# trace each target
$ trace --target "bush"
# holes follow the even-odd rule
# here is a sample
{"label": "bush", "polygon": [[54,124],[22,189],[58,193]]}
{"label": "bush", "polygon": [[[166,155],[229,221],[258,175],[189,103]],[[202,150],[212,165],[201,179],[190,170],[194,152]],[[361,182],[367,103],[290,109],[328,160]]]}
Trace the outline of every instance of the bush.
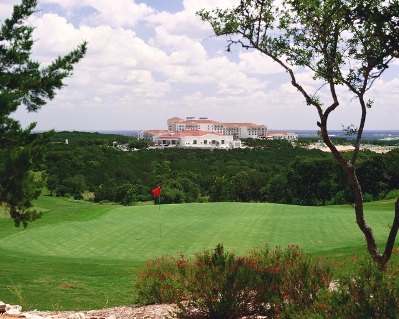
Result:
{"label": "bush", "polygon": [[185,275],[188,264],[181,253],[178,259],[168,255],[148,261],[145,268],[137,277],[136,288],[138,296],[136,301],[141,304],[160,303],[171,303],[179,301],[187,295],[185,287]]}
{"label": "bush", "polygon": [[398,289],[399,285],[398,271],[391,264],[386,271],[379,271],[377,264],[369,258],[367,260],[361,261],[355,275],[352,273],[339,279],[336,284],[336,289],[330,291],[326,289],[318,295],[318,300],[314,303],[314,307],[306,313],[298,314],[292,318],[346,318],[350,319],[387,318],[393,319],[399,317],[399,293]]}
{"label": "bush", "polygon": [[372,202],[373,200],[373,195],[372,195],[368,193],[364,193],[363,196],[363,201],[366,202]]}
{"label": "bush", "polygon": [[345,191],[338,191],[332,198],[332,199],[331,203],[337,205],[345,204],[346,202],[346,200]]}
{"label": "bush", "polygon": [[176,314],[179,318],[240,318],[244,316],[266,315],[270,318],[278,317],[285,313],[288,317],[292,314],[312,305],[318,292],[322,289],[327,288],[331,279],[331,271],[321,260],[313,261],[308,257],[296,246],[290,246],[284,250],[280,248],[271,251],[267,245],[263,247],[258,246],[244,257],[238,257],[231,253],[225,252],[222,245],[218,245],[215,250],[209,251],[197,252],[193,260],[184,259],[182,255],[178,258],[168,256],[147,262],[147,266],[139,276],[136,286],[138,295],[138,301],[142,303],[163,302],[172,302],[178,304],[179,310]]}
{"label": "bush", "polygon": [[385,195],[385,199],[389,200],[391,199],[395,199],[399,198],[399,189],[395,189],[390,191]]}

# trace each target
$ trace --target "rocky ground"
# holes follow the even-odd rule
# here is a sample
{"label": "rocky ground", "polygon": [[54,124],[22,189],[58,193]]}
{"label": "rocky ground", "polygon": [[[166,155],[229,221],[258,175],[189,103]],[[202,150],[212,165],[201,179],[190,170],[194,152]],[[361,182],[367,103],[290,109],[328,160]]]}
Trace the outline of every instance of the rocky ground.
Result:
{"label": "rocky ground", "polygon": [[158,319],[173,318],[171,312],[175,309],[173,305],[161,304],[163,305],[150,305],[138,307],[120,307],[96,310],[77,312],[52,312],[36,311],[22,312],[19,314],[8,314],[6,313],[0,314],[0,319],[13,319],[17,318],[40,319],[128,319]]}

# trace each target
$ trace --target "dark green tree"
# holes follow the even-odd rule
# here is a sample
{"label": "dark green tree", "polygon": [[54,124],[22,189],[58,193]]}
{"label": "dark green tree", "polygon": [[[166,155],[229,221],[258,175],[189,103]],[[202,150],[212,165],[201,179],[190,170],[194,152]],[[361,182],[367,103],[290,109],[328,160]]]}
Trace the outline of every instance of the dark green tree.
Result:
{"label": "dark green tree", "polygon": [[34,42],[32,35],[34,28],[25,24],[26,19],[36,11],[37,0],[22,0],[22,4],[14,6],[11,18],[4,21],[0,27],[0,205],[5,205],[17,227],[21,223],[26,227],[27,223],[34,220],[41,215],[32,209],[31,201],[39,195],[42,184],[40,174],[34,172],[39,171],[44,152],[44,147],[52,133],[38,134],[31,134],[37,123],[32,123],[28,128],[23,129],[18,121],[14,120],[10,116],[20,105],[24,105],[28,112],[36,112],[49,100],[54,98],[57,90],[64,86],[63,80],[71,75],[73,70],[73,65],[84,57],[86,50],[86,42],[84,42],[75,49],[65,56],[56,58],[49,66],[41,68],[40,63],[31,59],[31,52]]}
{"label": "dark green tree", "polygon": [[285,204],[292,204],[293,197],[289,191],[289,187],[286,176],[286,172],[281,172],[274,175],[265,186],[261,189],[261,193],[264,201],[269,202]]}
{"label": "dark green tree", "polygon": [[237,201],[237,198],[235,190],[232,182],[230,178],[228,178],[225,176],[219,176],[221,177],[216,177],[214,182],[209,192],[210,200],[212,202],[226,202]]}
{"label": "dark green tree", "polygon": [[[164,204],[173,204],[184,203],[186,200],[186,198],[183,187],[178,181],[173,180],[169,180],[162,186],[161,199],[161,203]],[[154,198],[155,203],[158,203],[158,198]]]}
{"label": "dark green tree", "polygon": [[388,167],[386,157],[380,154],[373,154],[366,159],[361,161],[360,160],[358,166],[356,167],[356,171],[358,176],[359,182],[362,186],[363,192],[372,195],[373,199],[377,200],[384,197],[389,190]]}
{"label": "dark green tree", "polygon": [[[399,0],[346,0],[285,0],[276,3],[272,0],[241,0],[237,6],[226,10],[216,9],[211,12],[203,10],[197,13],[203,21],[207,21],[212,25],[216,36],[228,36],[227,52],[235,43],[246,49],[255,49],[269,57],[285,70],[289,76],[292,84],[302,95],[307,104],[314,107],[319,117],[318,125],[322,139],[330,149],[335,158],[345,171],[353,192],[356,220],[366,239],[368,251],[382,270],[390,258],[399,226],[399,199],[395,206],[395,215],[384,252],[379,252],[372,229],[365,220],[363,206],[363,193],[355,171],[355,164],[359,154],[360,143],[366,119],[367,111],[374,102],[366,99],[366,93],[388,67],[390,62],[399,56]],[[357,134],[354,143],[355,149],[349,161],[339,152],[329,136],[328,123],[330,116],[340,105],[338,86],[344,86],[357,100],[360,113],[360,118],[357,128],[351,125],[346,128],[347,132]],[[314,79],[323,83],[316,88],[309,89],[300,82],[295,71],[304,69],[312,73]]]}
{"label": "dark green tree", "polygon": [[245,170],[238,173],[231,178],[232,185],[235,190],[235,193],[239,201],[244,202],[250,202],[252,201],[257,202],[261,200],[261,190],[267,183],[267,178],[266,174],[257,171],[253,169]]}
{"label": "dark green tree", "polygon": [[337,173],[339,173],[336,162],[329,158],[316,159],[305,157],[297,157],[291,164],[286,176],[288,186],[290,190],[290,193],[295,200],[294,203],[304,205],[325,205],[326,201],[330,200],[337,191]]}

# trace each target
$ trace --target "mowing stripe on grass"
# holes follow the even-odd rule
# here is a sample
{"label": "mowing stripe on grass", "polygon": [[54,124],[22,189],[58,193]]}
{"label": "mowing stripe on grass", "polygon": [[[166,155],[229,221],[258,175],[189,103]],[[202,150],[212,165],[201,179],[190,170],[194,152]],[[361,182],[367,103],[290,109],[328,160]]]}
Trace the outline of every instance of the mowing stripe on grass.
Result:
{"label": "mowing stripe on grass", "polygon": [[[158,206],[116,207],[93,219],[61,222],[28,229],[0,239],[0,248],[12,254],[18,254],[64,258],[74,258],[94,260],[108,260],[143,261],[165,254],[175,254],[181,251],[185,254],[191,254],[198,250],[213,248],[220,242],[229,250],[234,250],[239,254],[243,254],[256,245],[268,242],[271,247],[278,245],[283,247],[289,244],[298,244],[304,251],[312,253],[364,244],[363,236],[356,225],[353,210],[348,207],[306,207],[271,204],[235,203],[209,203],[199,204],[161,205],[162,221],[162,237],[159,236]],[[378,209],[367,212],[367,217],[378,238],[385,239],[388,233],[388,224],[392,217],[392,211]]]}
{"label": "mowing stripe on grass", "polygon": [[[276,245],[285,246],[291,243],[299,244],[300,248],[314,256],[320,255],[349,260],[353,253],[366,252],[366,245],[362,235],[355,222],[354,210],[350,206],[304,207],[269,204],[218,203],[169,205],[161,205],[162,223],[162,237],[159,237],[158,206],[125,207],[72,201],[62,198],[40,196],[35,206],[44,209],[44,217],[29,225],[27,229],[13,227],[13,220],[0,218],[0,253],[2,281],[0,281],[0,297],[8,303],[24,305],[24,309],[59,310],[84,310],[132,304],[134,293],[134,282],[138,267],[144,265],[146,260],[166,253],[175,254],[180,251],[190,256],[197,250],[214,248],[218,243],[223,243],[226,249],[242,255],[256,245],[268,242],[272,248]],[[392,222],[394,201],[365,203],[367,221],[372,226],[379,245],[385,241],[389,231],[388,224]]]}

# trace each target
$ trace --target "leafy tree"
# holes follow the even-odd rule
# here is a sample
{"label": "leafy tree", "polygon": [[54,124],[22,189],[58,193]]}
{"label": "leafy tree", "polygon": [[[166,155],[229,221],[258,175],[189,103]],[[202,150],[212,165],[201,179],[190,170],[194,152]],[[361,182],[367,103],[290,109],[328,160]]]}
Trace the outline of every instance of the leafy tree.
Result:
{"label": "leafy tree", "polygon": [[[178,181],[170,180],[166,183],[166,184],[162,186],[162,190],[161,201],[162,204],[173,204],[184,203],[185,201],[185,194],[183,188],[183,187]],[[157,204],[158,200],[158,199],[154,198],[154,199]]]}
{"label": "leafy tree", "polygon": [[40,63],[32,60],[30,56],[34,42],[32,35],[34,28],[27,25],[23,22],[36,11],[37,0],[22,0],[21,4],[15,6],[11,18],[4,21],[0,27],[0,164],[0,204],[5,205],[18,227],[21,223],[26,227],[27,223],[39,217],[39,213],[30,209],[32,199],[36,198],[40,192],[41,185],[39,176],[32,171],[39,169],[43,156],[44,146],[49,139],[50,133],[38,135],[31,133],[37,123],[32,123],[28,128],[23,129],[18,121],[9,117],[21,104],[25,105],[29,112],[36,112],[49,100],[53,99],[57,89],[61,89],[64,85],[63,80],[72,74],[74,64],[83,58],[86,51],[86,42],[84,42],[64,57],[57,57],[48,67],[40,68]]}
{"label": "leafy tree", "polygon": [[289,187],[286,176],[285,172],[281,172],[274,175],[264,187],[262,187],[261,192],[263,198],[266,202],[270,202],[284,204],[292,204],[292,197],[289,191]]}
{"label": "leafy tree", "polygon": [[[359,227],[365,236],[369,253],[382,269],[390,258],[399,226],[399,199],[395,206],[395,217],[387,241],[384,253],[379,252],[371,227],[365,222],[363,206],[363,193],[355,171],[355,164],[359,154],[360,143],[366,119],[367,111],[374,102],[366,99],[366,93],[388,67],[390,62],[399,56],[399,2],[395,0],[386,1],[378,0],[285,0],[276,3],[272,0],[241,0],[238,6],[226,10],[216,9],[211,12],[203,10],[197,13],[204,21],[210,22],[217,36],[229,36],[227,51],[236,43],[244,48],[257,50],[269,57],[284,69],[288,74],[292,84],[302,95],[307,104],[314,107],[319,117],[318,125],[322,139],[346,173],[350,183],[354,198],[356,220]],[[343,157],[329,137],[328,126],[329,117],[339,107],[340,101],[337,89],[342,85],[357,99],[361,116],[357,128],[351,125],[346,128],[346,132],[356,134],[354,145],[355,149],[348,161]],[[314,79],[322,83],[318,89],[310,89],[301,83],[295,72],[304,69],[312,73]]]}
{"label": "leafy tree", "polygon": [[331,158],[319,159],[315,159],[304,157],[297,157],[294,162],[291,163],[289,171],[287,173],[287,184],[290,190],[291,195],[296,199],[295,204],[308,205],[325,205],[326,201],[330,200],[336,191],[337,186],[335,182],[337,174],[336,163]]}
{"label": "leafy tree", "polygon": [[198,185],[191,179],[187,177],[179,177],[175,180],[182,186],[182,189],[184,193],[184,199],[186,203],[197,202],[198,199],[200,195],[200,189]]}
{"label": "leafy tree", "polygon": [[82,194],[86,188],[85,176],[79,174],[72,177],[69,177],[63,181],[63,186],[67,187],[66,188],[66,192],[69,193],[75,197],[75,199],[80,199],[82,196]]}
{"label": "leafy tree", "polygon": [[379,154],[373,154],[365,160],[359,161],[359,165],[355,168],[357,173],[360,185],[362,185],[362,189],[364,193],[368,193],[372,195],[373,199],[383,198],[385,194],[389,192],[388,183],[387,168],[386,157]]}
{"label": "leafy tree", "polygon": [[395,189],[399,189],[399,148],[397,148],[387,153],[389,154],[386,154],[388,166],[388,172],[387,170],[389,185],[389,189],[391,190]]}
{"label": "leafy tree", "polygon": [[236,195],[241,202],[260,201],[261,197],[261,190],[267,182],[266,174],[257,171],[253,169],[248,170],[244,170],[238,173],[232,177],[232,184]]}
{"label": "leafy tree", "polygon": [[216,178],[209,192],[211,202],[225,202],[236,201],[237,197],[231,179],[226,178],[226,176],[219,176],[221,177],[216,177]]}
{"label": "leafy tree", "polygon": [[132,137],[129,141],[129,148],[131,149],[135,149],[133,148],[139,149],[143,148],[148,147],[154,144],[153,142],[147,139],[139,139],[135,137]]}
{"label": "leafy tree", "polygon": [[47,189],[51,192],[50,193],[51,197],[53,195],[53,191],[55,191],[59,184],[58,185],[58,180],[57,176],[53,175],[51,175],[46,178]]}

